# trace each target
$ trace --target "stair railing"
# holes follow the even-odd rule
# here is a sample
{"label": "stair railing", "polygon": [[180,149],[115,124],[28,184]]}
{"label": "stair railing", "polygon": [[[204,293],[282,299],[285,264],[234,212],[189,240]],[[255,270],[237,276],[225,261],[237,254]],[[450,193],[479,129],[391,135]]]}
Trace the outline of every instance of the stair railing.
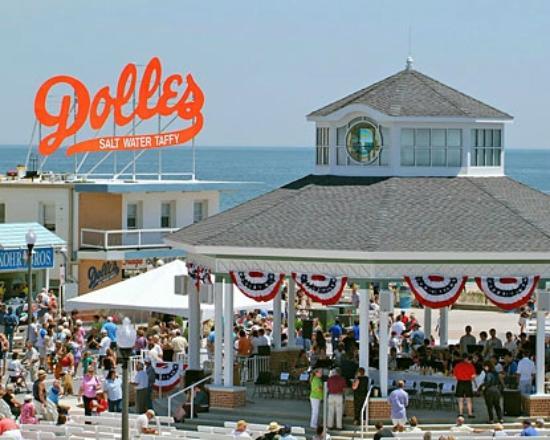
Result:
{"label": "stair railing", "polygon": [[195,387],[212,379],[212,375],[209,375],[198,381],[173,394],[169,396],[168,395],[167,406],[168,411],[167,415],[170,416],[172,415],[172,400],[176,397],[190,390],[191,391],[190,408],[190,414],[189,418],[192,419],[194,418],[194,407]]}

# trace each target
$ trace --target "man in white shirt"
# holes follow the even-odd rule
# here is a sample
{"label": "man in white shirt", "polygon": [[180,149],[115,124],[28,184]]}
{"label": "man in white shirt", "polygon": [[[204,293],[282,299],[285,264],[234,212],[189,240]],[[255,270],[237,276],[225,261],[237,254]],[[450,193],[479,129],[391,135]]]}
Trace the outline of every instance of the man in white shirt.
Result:
{"label": "man in white shirt", "polygon": [[406,328],[404,324],[401,320],[401,317],[402,316],[398,315],[395,322],[394,323],[391,327],[391,332],[395,332],[398,337],[400,337],[403,332],[404,332]]}
{"label": "man in white shirt", "polygon": [[174,352],[174,361],[175,359],[175,355],[178,353],[184,353],[187,351],[188,343],[185,337],[182,336],[180,330],[176,330],[175,332],[175,336],[172,340],[171,342]]}
{"label": "man in white shirt", "polygon": [[532,383],[536,373],[536,367],[533,361],[529,357],[529,352],[523,352],[523,356],[518,364],[516,373],[519,378],[519,389],[521,393],[527,395],[531,394],[532,390]]}
{"label": "man in white shirt", "polygon": [[157,434],[157,430],[154,428],[150,428],[149,425],[150,420],[154,418],[155,414],[153,410],[147,410],[146,412],[140,415],[136,418],[135,425],[136,429],[139,434]]}
{"label": "man in white shirt", "polygon": [[507,333],[506,331],[506,339],[504,344],[504,348],[509,351],[512,355],[513,356],[515,356],[517,351],[518,346],[517,341],[514,337],[512,333],[513,332],[508,331]]}
{"label": "man in white shirt", "polygon": [[159,335],[153,335],[151,339],[151,343],[149,345],[149,352],[148,356],[154,366],[155,364],[163,361],[163,351],[160,345],[160,340],[158,336]]}
{"label": "man in white shirt", "polygon": [[452,432],[473,433],[479,433],[483,432],[483,430],[475,429],[469,426],[464,423],[465,421],[464,417],[460,416],[456,418],[456,425],[451,427],[450,430]]}
{"label": "man in white shirt", "polygon": [[106,354],[107,349],[110,348],[111,343],[111,339],[108,337],[107,332],[106,330],[101,330],[101,334],[100,347],[99,345],[98,355],[100,356],[101,360]]}

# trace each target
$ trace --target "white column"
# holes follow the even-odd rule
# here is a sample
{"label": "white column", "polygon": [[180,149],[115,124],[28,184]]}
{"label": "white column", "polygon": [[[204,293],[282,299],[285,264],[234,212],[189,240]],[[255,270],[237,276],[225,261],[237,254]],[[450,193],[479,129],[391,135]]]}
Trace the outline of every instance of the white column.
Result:
{"label": "white column", "polygon": [[430,339],[430,337],[432,333],[432,309],[426,306],[424,306],[424,330],[425,338]]}
{"label": "white column", "polygon": [[359,322],[360,330],[359,353],[359,366],[364,368],[368,374],[369,362],[369,334],[370,318],[369,313],[370,305],[369,290],[367,288],[359,290]]}
{"label": "white column", "polygon": [[224,387],[233,387],[233,374],[234,368],[233,364],[234,360],[234,350],[232,333],[233,331],[233,291],[235,287],[232,283],[226,287],[224,293],[224,324],[223,328],[224,334]]}
{"label": "white column", "polygon": [[219,386],[222,384],[223,364],[223,310],[224,290],[225,286],[223,278],[220,282],[216,282],[214,288],[215,325],[214,370],[214,384]]}
{"label": "white column", "polygon": [[289,276],[288,285],[287,309],[288,323],[288,347],[295,347],[295,331],[296,311],[295,306],[296,288],[294,280]]}
{"label": "white column", "polygon": [[50,287],[50,270],[51,269],[47,268],[45,270],[45,285],[46,291],[49,291]]}
{"label": "white column", "polygon": [[440,309],[440,319],[439,330],[440,342],[440,346],[448,346],[448,329],[449,311],[449,307],[444,307]]}
{"label": "white column", "polygon": [[536,394],[544,394],[545,366],[545,312],[537,310],[536,313],[537,326],[536,337]]}
{"label": "white column", "polygon": [[282,310],[281,303],[281,293],[279,292],[273,300],[273,324],[272,335],[273,345],[275,349],[281,349],[281,314]]}
{"label": "white column", "polygon": [[[386,398],[388,391],[388,345],[389,340],[388,327],[388,312],[384,312],[380,311],[379,315],[379,372],[381,396]],[[385,293],[381,293],[381,295]]]}
{"label": "white column", "polygon": [[196,290],[193,280],[189,277],[187,277],[187,288],[189,311],[188,327],[189,347],[188,351],[189,367],[190,370],[200,370],[200,351],[201,347],[200,324],[200,299],[199,294]]}

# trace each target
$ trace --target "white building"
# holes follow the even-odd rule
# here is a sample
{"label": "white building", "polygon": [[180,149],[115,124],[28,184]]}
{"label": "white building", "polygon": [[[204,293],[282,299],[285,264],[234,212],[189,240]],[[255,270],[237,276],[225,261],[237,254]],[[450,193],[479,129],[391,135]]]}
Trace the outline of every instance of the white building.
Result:
{"label": "white building", "polygon": [[[164,243],[163,238],[166,233],[201,220],[218,212],[220,184],[214,182],[186,181],[145,181],[130,183],[122,181],[97,180],[78,183],[47,176],[33,180],[20,178],[0,182],[0,223],[37,222],[60,237],[67,243],[68,275],[78,283],[78,292],[83,293],[122,280],[123,272],[141,268],[152,260],[159,258],[169,259],[186,254],[180,250],[174,250]],[[59,282],[59,265],[64,259],[57,258],[57,264],[50,274],[53,287]]]}

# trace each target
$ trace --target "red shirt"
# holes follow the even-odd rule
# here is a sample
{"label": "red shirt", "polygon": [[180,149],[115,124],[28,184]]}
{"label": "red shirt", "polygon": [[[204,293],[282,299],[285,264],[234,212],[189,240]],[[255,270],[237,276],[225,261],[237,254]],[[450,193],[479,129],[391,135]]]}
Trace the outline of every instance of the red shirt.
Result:
{"label": "red shirt", "polygon": [[463,361],[459,363],[454,367],[453,373],[457,381],[471,381],[476,374],[475,368],[473,364]]}
{"label": "red shirt", "polygon": [[329,378],[327,382],[328,390],[329,394],[343,394],[344,390],[345,389],[347,385],[346,381],[342,376],[336,375]]}
{"label": "red shirt", "polygon": [[9,418],[2,418],[0,421],[0,434],[2,434],[8,431],[16,430],[20,429],[17,423],[13,420]]}

